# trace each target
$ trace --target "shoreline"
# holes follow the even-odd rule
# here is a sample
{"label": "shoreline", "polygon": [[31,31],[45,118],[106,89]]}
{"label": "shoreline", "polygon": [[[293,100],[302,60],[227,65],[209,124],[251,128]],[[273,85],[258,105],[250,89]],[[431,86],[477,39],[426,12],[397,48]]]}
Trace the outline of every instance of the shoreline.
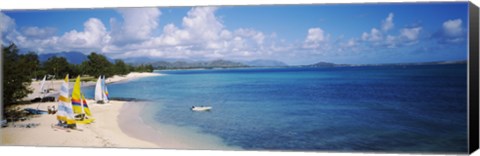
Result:
{"label": "shoreline", "polygon": [[[156,144],[159,148],[170,149],[181,149],[204,150],[239,150],[242,148],[224,145],[221,138],[208,134],[204,134],[193,129],[162,124],[153,121],[153,117],[154,113],[152,109],[148,109],[148,104],[136,102],[128,102],[124,104],[118,119],[120,127],[124,133],[132,137],[152,143]],[[142,115],[148,114],[147,115],[146,120]]]}
{"label": "shoreline", "polygon": [[[147,148],[158,148],[157,145],[135,138],[129,136],[122,132],[116,119],[119,114],[122,107],[126,102],[122,101],[110,101],[110,103],[101,105],[95,104],[93,100],[87,100],[91,109],[95,122],[91,124],[81,125],[77,124],[77,127],[83,131],[73,130],[69,131],[51,127],[57,123],[56,115],[44,114],[40,115],[36,115],[30,119],[23,121],[9,123],[9,126],[1,129],[1,145],[18,146],[51,146],[62,147],[66,146],[71,147],[124,147]],[[57,105],[57,102],[48,102],[39,104],[39,109],[46,110],[48,106]],[[18,107],[25,108],[36,108],[38,103],[23,105]],[[22,126],[30,123],[37,124],[39,125],[30,129]]]}
{"label": "shoreline", "polygon": [[[106,79],[105,82],[107,84],[129,81],[134,80],[141,78],[157,76],[162,76],[165,74],[142,72],[143,73],[136,72],[132,72],[124,76],[115,75],[112,77]],[[45,88],[49,88],[53,89],[51,92],[44,95],[45,97],[52,96],[56,97],[59,93],[59,89],[64,80],[60,79],[61,80],[49,80],[45,82]],[[28,95],[20,101],[29,101],[33,99],[38,97],[42,97],[42,95],[40,92],[40,85],[41,81],[33,81],[28,88],[30,88],[33,92]],[[89,87],[94,86],[96,85],[96,81],[87,81],[89,82],[82,81],[82,86],[80,87]],[[70,89],[71,88],[72,88],[75,82],[69,82]]]}
{"label": "shoreline", "polygon": [[[25,121],[11,122],[8,127],[0,128],[0,144],[11,146],[43,146],[66,147],[106,147],[139,148],[186,149],[209,150],[237,150],[241,149],[224,145],[221,139],[215,136],[207,134],[203,134],[193,129],[177,127],[170,125],[163,125],[148,119],[145,121],[142,115],[154,112],[147,112],[147,104],[139,102],[133,102],[116,100],[112,100],[107,104],[96,104],[93,99],[86,99],[91,111],[95,122],[91,124],[81,125],[77,124],[77,127],[83,131],[73,130],[68,131],[51,127],[57,123],[56,115],[45,114],[39,115],[35,115]],[[106,80],[110,83],[122,82],[147,77],[165,75],[157,73],[132,73],[125,76],[115,76]],[[34,102],[27,104],[19,104],[14,106],[22,109],[27,108],[46,110],[48,106],[57,106],[59,102]],[[39,96],[39,89],[40,84],[38,81],[33,83],[29,86],[34,90],[26,99],[31,99]],[[96,82],[83,82],[82,87],[94,86]],[[55,80],[53,85],[58,88],[64,80]],[[32,128],[24,127],[29,124],[36,124],[39,125]],[[68,83],[73,86],[72,82]]]}
{"label": "shoreline", "polygon": [[[107,104],[100,105],[95,103],[92,98],[87,100],[95,122],[91,124],[83,125],[76,125],[83,131],[72,130],[68,131],[51,127],[57,123],[56,115],[43,114],[30,116],[28,120],[8,123],[8,127],[0,128],[0,133],[1,137],[0,142],[3,145],[20,146],[24,145],[31,146],[64,146],[87,147],[116,147],[159,148],[157,145],[152,143],[129,136],[121,130],[117,119],[123,106],[127,101],[112,100]],[[20,104],[12,105],[12,107],[18,107],[21,109],[29,108],[42,110],[46,111],[48,106],[58,106],[58,102],[34,102],[30,103],[29,101],[35,98],[42,96],[40,92],[40,81],[36,81],[31,83],[29,87],[33,92],[23,99],[28,104]],[[134,73],[123,76],[115,76],[106,80],[110,83],[125,81],[146,77],[159,76],[163,74],[153,73]],[[54,88],[47,96],[58,97],[58,91],[64,80],[46,81],[46,88]],[[94,86],[96,82],[83,82],[82,87]],[[39,125],[32,128],[25,127],[29,124]],[[69,82],[71,88],[75,82]]]}
{"label": "shoreline", "polygon": [[[141,115],[147,110],[147,104],[132,102],[112,100],[107,104],[97,104],[91,99],[86,99],[91,111],[95,122],[91,124],[77,125],[77,127],[83,131],[72,130],[68,131],[51,127],[57,123],[56,115],[45,114],[33,116],[25,121],[11,122],[8,127],[0,128],[0,144],[10,146],[33,146],[56,147],[103,147],[136,148],[175,149],[206,150],[239,150],[242,148],[224,145],[221,139],[212,135],[204,134],[188,128],[180,128],[175,126],[155,124],[150,121],[145,121]],[[57,105],[57,102],[46,102],[39,105],[39,110],[46,110],[48,106]],[[19,105],[20,108],[36,108],[38,103]],[[31,128],[25,128],[26,124],[38,124],[38,126]]]}

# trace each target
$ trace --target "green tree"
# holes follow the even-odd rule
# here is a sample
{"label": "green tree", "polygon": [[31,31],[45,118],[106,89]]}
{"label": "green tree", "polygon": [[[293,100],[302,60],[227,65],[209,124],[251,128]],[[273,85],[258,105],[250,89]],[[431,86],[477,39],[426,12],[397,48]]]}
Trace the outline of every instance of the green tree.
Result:
{"label": "green tree", "polygon": [[146,65],[142,64],[140,65],[136,67],[135,67],[134,71],[139,72],[153,72],[154,68],[151,64]]}
{"label": "green tree", "polygon": [[55,75],[55,78],[62,78],[66,76],[70,71],[69,63],[67,61],[64,57],[57,57],[55,56],[50,58],[45,62],[44,63],[44,68],[47,72],[47,73]]}
{"label": "green tree", "polygon": [[5,109],[5,106],[12,104],[25,97],[32,92],[27,86],[31,84],[30,69],[23,69],[29,67],[21,64],[26,60],[18,54],[19,50],[15,44],[12,44],[6,47],[2,45],[3,65],[4,69],[3,70],[3,93],[2,100],[4,105],[3,106]]}
{"label": "green tree", "polygon": [[112,65],[105,56],[92,52],[89,56],[88,54],[88,59],[85,63],[85,69],[88,75],[92,76],[97,77],[101,75],[105,75],[105,76],[109,77],[113,75],[112,69]]}
{"label": "green tree", "polygon": [[142,63],[140,66],[139,64],[136,68],[135,66],[135,71],[138,72],[143,72],[145,69],[145,67]]}
{"label": "green tree", "polygon": [[128,64],[127,63],[128,72],[136,71],[135,70],[136,68],[132,65]]}
{"label": "green tree", "polygon": [[73,76],[74,75],[80,75],[80,76],[84,74],[81,70],[81,65],[69,64],[68,65],[68,71],[69,71],[68,73]]}
{"label": "green tree", "polygon": [[24,55],[19,55],[20,57],[19,62],[18,62],[21,67],[19,67],[29,73],[30,78],[33,78],[37,79],[38,78],[37,71],[40,65],[40,62],[37,54],[33,52],[30,52]]}
{"label": "green tree", "polygon": [[128,74],[129,72],[129,68],[126,63],[122,60],[119,59],[115,60],[114,68],[115,74],[124,75]]}

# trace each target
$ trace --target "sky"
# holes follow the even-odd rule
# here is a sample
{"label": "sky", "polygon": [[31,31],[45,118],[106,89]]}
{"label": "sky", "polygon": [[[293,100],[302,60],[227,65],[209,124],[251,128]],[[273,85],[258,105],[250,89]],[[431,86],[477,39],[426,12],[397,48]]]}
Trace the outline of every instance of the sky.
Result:
{"label": "sky", "polygon": [[0,28],[3,45],[14,43],[24,51],[33,51],[39,54],[74,51],[85,53],[97,52],[116,59],[137,58],[196,60],[210,60],[221,59],[239,61],[245,61],[261,59],[281,61],[291,65],[313,64],[320,61],[347,64],[393,63],[462,60],[467,59],[468,2],[455,2],[453,3],[407,3],[295,5],[228,6],[216,7],[178,7],[77,9],[39,10],[1,10],[0,15]]}

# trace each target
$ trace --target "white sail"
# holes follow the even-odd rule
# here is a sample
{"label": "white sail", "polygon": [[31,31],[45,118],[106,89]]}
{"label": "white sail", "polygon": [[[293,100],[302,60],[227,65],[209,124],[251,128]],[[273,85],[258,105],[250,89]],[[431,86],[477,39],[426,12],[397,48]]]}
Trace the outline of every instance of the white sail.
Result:
{"label": "white sail", "polygon": [[108,91],[105,81],[105,77],[104,75],[102,81],[102,85],[103,93],[104,101],[108,103],[109,102],[108,95]]}
{"label": "white sail", "polygon": [[[45,75],[42,81],[41,80],[40,88],[40,92],[42,95],[41,99],[42,98],[43,99],[45,95],[46,92],[45,91],[44,87],[46,79],[46,77]],[[37,111],[40,105],[40,102],[37,106]]]}
{"label": "white sail", "polygon": [[96,84],[95,91],[95,101],[102,101],[103,103],[104,99],[104,95],[102,87],[102,80],[100,75],[99,77]]}
{"label": "white sail", "polygon": [[57,119],[65,122],[68,124],[75,124],[74,116],[70,98],[69,97],[69,86],[68,82],[69,82],[68,78],[68,74],[63,82],[60,90],[59,101],[58,106]]}
{"label": "white sail", "polygon": [[44,76],[42,81],[41,82],[40,87],[40,91],[42,94],[46,92],[44,90],[46,89],[44,89],[46,78],[46,76]]}

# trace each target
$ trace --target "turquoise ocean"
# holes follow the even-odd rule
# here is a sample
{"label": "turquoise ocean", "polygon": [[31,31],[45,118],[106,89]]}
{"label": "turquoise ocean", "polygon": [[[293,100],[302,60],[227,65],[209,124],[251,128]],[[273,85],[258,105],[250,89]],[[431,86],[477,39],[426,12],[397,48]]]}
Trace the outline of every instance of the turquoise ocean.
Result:
{"label": "turquoise ocean", "polygon": [[[375,66],[352,67],[310,68],[254,68],[232,69],[186,70],[154,71],[163,75],[110,84],[108,86],[111,98],[130,98],[143,101],[146,105],[149,114],[142,116],[146,120],[182,128],[195,128],[197,132],[221,138],[223,144],[249,150],[313,151],[384,152],[467,153],[467,64],[454,64],[448,65]],[[190,110],[191,106],[213,106],[211,112],[194,112]],[[92,98],[94,87],[88,87],[84,89],[88,98]]]}

